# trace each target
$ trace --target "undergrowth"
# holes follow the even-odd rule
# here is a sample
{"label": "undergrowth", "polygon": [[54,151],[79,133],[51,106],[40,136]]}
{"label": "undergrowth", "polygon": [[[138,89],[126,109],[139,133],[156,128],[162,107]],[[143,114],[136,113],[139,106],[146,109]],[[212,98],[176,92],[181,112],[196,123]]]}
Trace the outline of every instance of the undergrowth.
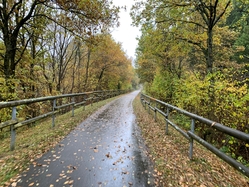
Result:
{"label": "undergrowth", "polygon": [[189,160],[188,156],[189,142],[180,134],[169,126],[169,134],[165,136],[165,121],[159,117],[156,123],[153,117],[145,110],[140,102],[139,97],[134,100],[133,104],[137,122],[141,129],[142,135],[145,139],[145,143],[149,150],[149,155],[155,166],[155,182],[157,186],[164,187],[189,187],[193,186],[206,187],[249,187],[249,179],[243,175],[209,151],[197,143],[194,143],[194,149],[193,160]]}

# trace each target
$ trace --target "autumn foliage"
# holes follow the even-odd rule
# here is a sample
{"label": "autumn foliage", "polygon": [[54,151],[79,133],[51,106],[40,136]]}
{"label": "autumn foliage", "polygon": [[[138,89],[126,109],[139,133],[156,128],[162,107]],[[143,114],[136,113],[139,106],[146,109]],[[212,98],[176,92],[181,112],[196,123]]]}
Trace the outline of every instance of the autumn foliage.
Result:
{"label": "autumn foliage", "polygon": [[[249,96],[248,67],[249,62],[247,56],[248,44],[248,34],[246,31],[248,28],[248,3],[244,1],[218,1],[220,0],[208,1],[204,0],[198,1],[148,1],[137,2],[133,7],[132,16],[135,25],[141,25],[142,29],[142,34],[139,40],[139,45],[137,50],[136,69],[142,83],[144,83],[145,92],[151,96],[167,102],[194,113],[247,133],[249,128],[248,113]],[[210,142],[242,163],[248,164],[249,154],[249,145],[230,137],[205,127],[201,124],[197,124],[197,133],[208,142]],[[182,117],[175,117],[177,121],[189,130],[188,121]]]}
{"label": "autumn foliage", "polygon": [[[91,1],[87,0],[67,1],[34,0],[17,1],[1,0],[0,5],[0,96],[0,101],[5,101],[16,100],[62,94],[100,90],[106,90],[129,89],[136,86],[137,80],[132,65],[132,58],[127,56],[123,50],[121,44],[114,41],[110,34],[110,29],[119,25],[118,18],[119,7],[114,6],[110,0],[101,1],[95,0]],[[50,104],[39,105],[33,104],[19,110],[19,115],[31,117],[46,111]],[[9,119],[8,108],[1,111],[1,117],[0,122]]]}

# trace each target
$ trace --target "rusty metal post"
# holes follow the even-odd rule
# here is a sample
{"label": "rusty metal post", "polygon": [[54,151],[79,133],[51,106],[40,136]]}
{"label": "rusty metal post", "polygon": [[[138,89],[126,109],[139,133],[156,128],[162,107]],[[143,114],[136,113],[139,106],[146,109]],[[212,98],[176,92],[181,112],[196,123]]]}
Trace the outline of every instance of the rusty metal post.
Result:
{"label": "rusty metal post", "polygon": [[[190,137],[190,142],[189,155],[189,159],[192,160],[193,156],[193,139],[194,138]],[[195,121],[193,118],[191,121],[191,132],[194,133],[195,127]]]}
{"label": "rusty metal post", "polygon": [[[10,149],[12,152],[15,148],[15,144],[16,134],[15,128],[13,123],[10,127],[11,132],[11,136]],[[16,120],[16,107],[12,107],[12,120]]]}

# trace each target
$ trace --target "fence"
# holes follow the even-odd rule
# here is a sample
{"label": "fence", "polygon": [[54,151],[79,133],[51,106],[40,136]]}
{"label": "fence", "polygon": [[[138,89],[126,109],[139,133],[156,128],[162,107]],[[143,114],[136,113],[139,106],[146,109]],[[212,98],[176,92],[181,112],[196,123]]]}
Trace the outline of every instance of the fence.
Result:
{"label": "fence", "polygon": [[[155,120],[157,119],[157,113],[161,114],[164,118],[166,122],[166,136],[168,133],[168,125],[170,125],[179,132],[187,139],[188,139],[190,143],[189,152],[189,158],[192,159],[193,155],[193,141],[195,140],[196,141],[209,150],[215,154],[223,160],[248,177],[249,177],[249,168],[238,162],[234,159],[224,153],[211,144],[206,141],[195,134],[195,125],[196,121],[198,121],[215,129],[221,132],[241,140],[247,143],[249,143],[249,134],[233,129],[216,122],[210,120],[189,112],[181,109],[169,104],[151,97],[147,95],[141,93],[140,98],[141,102],[145,108],[145,110],[147,105],[148,112],[153,111]],[[184,115],[190,117],[191,121],[191,127],[189,131],[185,131],[171,121],[169,119],[169,115],[172,110]],[[166,108],[166,112],[162,111],[160,107],[162,107],[162,106]]]}
{"label": "fence", "polygon": [[[10,144],[10,150],[15,150],[16,129],[21,127],[32,123],[50,116],[52,116],[52,127],[56,126],[55,125],[55,116],[61,109],[70,107],[72,111],[72,116],[74,116],[74,108],[83,105],[85,110],[85,106],[92,103],[119,95],[127,92],[128,91],[120,90],[112,90],[110,91],[99,91],[80,93],[60,95],[58,96],[52,96],[36,98],[21,100],[6,102],[0,102],[0,109],[8,108],[12,108],[11,120],[5,121],[0,123],[0,130],[1,130],[8,127],[10,128],[11,139]],[[47,102],[45,101],[50,101],[51,109],[49,112],[25,120],[17,118],[17,106],[21,107],[32,103],[36,103]],[[61,101],[66,99],[66,103]]]}

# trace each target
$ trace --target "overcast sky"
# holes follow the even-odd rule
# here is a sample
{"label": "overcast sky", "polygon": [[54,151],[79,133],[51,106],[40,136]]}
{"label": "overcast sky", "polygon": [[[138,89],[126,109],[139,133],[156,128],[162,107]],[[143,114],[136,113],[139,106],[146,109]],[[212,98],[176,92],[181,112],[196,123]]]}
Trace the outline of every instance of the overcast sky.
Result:
{"label": "overcast sky", "polygon": [[112,35],[116,42],[118,42],[122,43],[123,50],[126,52],[129,57],[133,57],[134,60],[135,58],[135,50],[137,46],[138,41],[137,43],[136,37],[140,36],[140,33],[139,28],[131,26],[132,21],[129,14],[131,8],[134,3],[134,0],[113,0],[114,5],[117,6],[122,6],[126,5],[127,8],[126,11],[122,10],[121,11],[119,15],[120,17],[119,23],[120,21],[120,26],[112,31]]}

